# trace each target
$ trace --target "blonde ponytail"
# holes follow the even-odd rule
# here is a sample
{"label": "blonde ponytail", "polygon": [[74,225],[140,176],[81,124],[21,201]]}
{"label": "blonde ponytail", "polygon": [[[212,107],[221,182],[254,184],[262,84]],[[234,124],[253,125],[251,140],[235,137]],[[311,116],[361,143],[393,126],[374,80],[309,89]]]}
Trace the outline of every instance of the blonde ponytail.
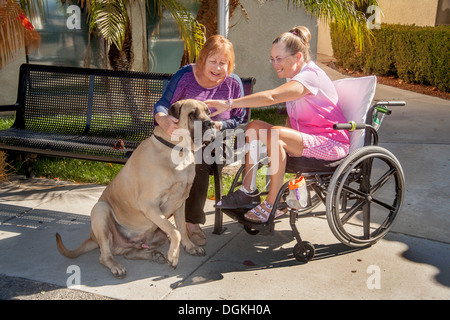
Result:
{"label": "blonde ponytail", "polygon": [[288,32],[286,32],[277,37],[273,42],[273,44],[278,43],[284,43],[287,51],[291,54],[295,54],[301,52],[304,58],[305,63],[310,61],[310,46],[309,42],[311,38],[311,34],[308,28],[304,26],[298,26],[293,28]]}

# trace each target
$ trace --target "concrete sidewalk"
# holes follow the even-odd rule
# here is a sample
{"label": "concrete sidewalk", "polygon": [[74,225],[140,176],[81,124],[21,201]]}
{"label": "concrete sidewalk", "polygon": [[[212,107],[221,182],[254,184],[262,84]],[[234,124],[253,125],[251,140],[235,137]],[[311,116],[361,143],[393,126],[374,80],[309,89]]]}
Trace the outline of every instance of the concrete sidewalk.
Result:
{"label": "concrete sidewalk", "polygon": [[[220,236],[212,234],[214,215],[211,200],[206,203],[207,221],[204,228],[208,238],[205,257],[193,257],[182,251],[177,269],[147,261],[135,261],[117,258],[127,269],[128,276],[122,280],[115,279],[98,261],[99,251],[95,250],[72,261],[58,254],[55,243],[55,232],[60,233],[69,249],[78,246],[89,234],[89,213],[103,190],[103,186],[87,184],[74,184],[44,179],[27,180],[16,177],[0,186],[0,275],[17,277],[65,287],[73,282],[73,275],[79,273],[81,277],[80,287],[74,293],[79,292],[82,299],[88,293],[118,299],[214,300],[307,299],[450,299],[450,229],[448,179],[450,172],[450,101],[385,86],[379,84],[375,99],[405,100],[408,106],[395,108],[392,115],[384,120],[380,133],[380,145],[393,152],[402,164],[406,179],[406,195],[402,211],[394,228],[385,238],[370,248],[358,250],[344,246],[333,236],[324,217],[300,219],[297,223],[303,239],[315,244],[316,252],[315,260],[302,265],[293,258],[292,251],[295,244],[287,218],[279,220],[274,236],[261,235],[251,236],[244,231],[241,225],[225,217],[226,232]],[[335,79],[343,76],[324,66],[331,78]],[[15,297],[2,295],[0,285],[0,296],[5,299]],[[160,252],[168,251],[165,245]]]}

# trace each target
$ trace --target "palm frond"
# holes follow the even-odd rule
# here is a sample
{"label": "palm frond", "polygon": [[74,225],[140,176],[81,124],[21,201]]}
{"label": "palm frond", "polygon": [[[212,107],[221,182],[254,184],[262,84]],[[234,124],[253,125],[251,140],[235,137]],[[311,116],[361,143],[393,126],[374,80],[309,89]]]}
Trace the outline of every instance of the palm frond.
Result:
{"label": "palm frond", "polygon": [[[177,25],[180,36],[184,43],[184,49],[189,53],[189,61],[192,62],[196,60],[201,48],[205,41],[205,35],[204,26],[200,24],[187,8],[175,0],[157,0],[153,2],[153,10],[160,18],[164,9],[170,12],[174,19]],[[149,0],[147,0],[148,8],[151,8]]]}
{"label": "palm frond", "polygon": [[126,6],[126,0],[93,0],[91,3],[91,8],[89,16],[90,25],[90,29],[94,30],[98,29],[108,44],[114,43],[119,50],[122,50],[123,43],[125,38],[126,31],[128,24],[128,16]]}
{"label": "palm frond", "polygon": [[10,0],[5,1],[1,1],[0,6],[0,68],[11,61],[18,50],[19,51],[24,45],[24,37],[21,31],[22,27],[18,19],[14,17],[18,17],[21,9],[14,5],[14,1]]}
{"label": "palm frond", "polygon": [[19,0],[18,2],[20,6],[24,11],[29,19],[32,20],[39,18],[45,20],[47,16],[48,8],[47,2],[44,0]]}
{"label": "palm frond", "polygon": [[322,18],[328,21],[334,20],[346,32],[350,32],[355,36],[355,40],[358,46],[362,48],[366,40],[370,40],[373,35],[372,31],[367,26],[367,20],[364,12],[359,11],[355,8],[367,5],[378,5],[377,0],[355,0],[353,1],[345,0],[287,0],[288,6],[291,2],[294,6],[302,8],[311,15],[316,18]]}
{"label": "palm frond", "polygon": [[21,56],[24,56],[27,50],[38,46],[40,42],[40,37],[23,12],[33,12],[28,16],[34,16],[45,17],[45,10],[40,6],[43,4],[42,0],[37,1],[32,6],[29,0],[21,0],[20,4],[24,7],[19,6],[14,0],[0,0],[0,69],[6,64]]}

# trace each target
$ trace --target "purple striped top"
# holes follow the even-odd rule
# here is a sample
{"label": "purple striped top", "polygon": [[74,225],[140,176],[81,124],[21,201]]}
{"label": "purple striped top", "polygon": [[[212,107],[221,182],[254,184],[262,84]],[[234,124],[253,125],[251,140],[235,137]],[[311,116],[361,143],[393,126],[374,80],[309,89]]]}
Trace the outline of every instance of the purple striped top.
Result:
{"label": "purple striped top", "polygon": [[[223,100],[234,99],[243,96],[243,86],[241,80],[237,75],[233,74],[226,78],[217,86],[210,88],[205,88],[199,85],[194,75],[192,65],[187,65],[177,71],[167,86],[161,99],[154,105],[154,113],[163,112],[167,114],[171,104],[184,99],[194,99],[202,101],[210,99]],[[218,115],[212,118],[215,121],[222,121],[222,130],[235,128],[242,123],[245,115],[245,109],[240,109],[236,108]],[[211,112],[216,111],[212,107]]]}

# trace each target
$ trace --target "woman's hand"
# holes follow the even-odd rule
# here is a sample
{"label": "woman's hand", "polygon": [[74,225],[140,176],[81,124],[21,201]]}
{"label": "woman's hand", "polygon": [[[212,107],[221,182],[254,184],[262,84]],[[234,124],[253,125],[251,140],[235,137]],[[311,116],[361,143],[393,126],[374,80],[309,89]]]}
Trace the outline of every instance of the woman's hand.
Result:
{"label": "woman's hand", "polygon": [[179,120],[174,117],[169,115],[162,112],[160,112],[155,115],[155,119],[156,121],[163,130],[170,136],[172,136],[173,132],[178,129],[179,129],[178,122]]}
{"label": "woman's hand", "polygon": [[213,117],[226,111],[229,110],[229,102],[226,100],[205,100],[207,101],[203,101],[208,105],[209,108],[214,108],[217,110],[211,114],[211,117]]}

